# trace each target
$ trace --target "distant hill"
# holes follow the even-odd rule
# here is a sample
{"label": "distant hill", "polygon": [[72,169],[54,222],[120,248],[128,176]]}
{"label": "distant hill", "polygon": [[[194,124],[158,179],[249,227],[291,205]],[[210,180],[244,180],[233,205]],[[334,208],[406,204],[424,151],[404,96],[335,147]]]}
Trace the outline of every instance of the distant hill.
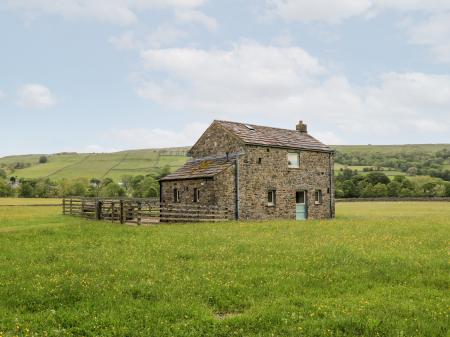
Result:
{"label": "distant hill", "polygon": [[[110,153],[63,153],[47,155],[49,161],[44,164],[39,164],[39,158],[42,154],[11,156],[0,158],[0,167],[6,170],[8,174],[22,178],[43,178],[47,177],[53,180],[82,177],[91,178],[104,178],[109,177],[117,181],[123,175],[143,175],[153,173],[167,165],[174,171],[185,163],[187,159],[186,154],[190,147],[182,147],[178,148],[154,149],[133,150]],[[415,154],[431,155],[444,149],[450,151],[450,144],[427,144],[423,145],[341,145],[333,147],[341,154],[346,154],[350,156],[363,156],[392,158],[398,155]],[[335,167],[337,171],[346,166],[361,172],[365,166],[344,164],[338,162]],[[404,173],[386,167],[386,174],[392,176]],[[450,163],[447,159],[442,165],[442,169],[450,169]]]}
{"label": "distant hill", "polygon": [[[179,148],[151,149],[122,151],[113,153],[63,153],[47,155],[49,161],[44,164],[39,164],[39,159],[42,154],[11,156],[0,158],[0,167],[6,168],[9,175],[17,176],[19,178],[49,178],[53,180],[58,180],[64,178],[75,178],[79,177],[94,178],[104,178],[108,177],[117,180],[123,175],[144,175],[156,172],[161,168],[168,165],[172,171],[183,165],[187,159],[186,154],[190,147],[183,147]],[[15,166],[25,166],[25,168],[14,169]]]}

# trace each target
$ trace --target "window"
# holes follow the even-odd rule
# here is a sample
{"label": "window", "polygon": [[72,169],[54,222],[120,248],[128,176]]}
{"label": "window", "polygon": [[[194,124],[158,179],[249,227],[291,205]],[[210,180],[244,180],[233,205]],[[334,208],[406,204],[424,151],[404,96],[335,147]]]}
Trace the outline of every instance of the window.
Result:
{"label": "window", "polygon": [[296,203],[299,204],[305,204],[305,198],[306,200],[305,193],[307,192],[303,191],[300,191],[296,192]]}
{"label": "window", "polygon": [[268,206],[275,206],[276,200],[276,192],[275,190],[271,190],[269,191],[268,192]]}
{"label": "window", "polygon": [[194,197],[193,201],[195,202],[199,202],[200,200],[200,190],[198,188],[194,188]]}
{"label": "window", "polygon": [[176,187],[173,191],[174,202],[176,203],[180,202],[180,192]]}
{"label": "window", "polygon": [[258,158],[258,164],[262,164],[262,158]]}
{"label": "window", "polygon": [[291,168],[299,168],[299,154],[297,153],[288,153],[288,167]]}
{"label": "window", "polygon": [[320,190],[316,190],[315,193],[315,204],[321,204],[322,202],[322,191]]}

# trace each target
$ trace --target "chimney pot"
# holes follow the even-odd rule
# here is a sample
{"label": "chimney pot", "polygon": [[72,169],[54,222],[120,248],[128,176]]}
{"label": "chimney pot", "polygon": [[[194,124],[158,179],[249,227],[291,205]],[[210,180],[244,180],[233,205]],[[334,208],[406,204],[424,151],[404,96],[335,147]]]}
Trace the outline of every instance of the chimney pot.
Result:
{"label": "chimney pot", "polygon": [[307,125],[302,122],[304,121],[299,121],[299,122],[296,126],[296,130],[300,132],[301,133],[307,133]]}

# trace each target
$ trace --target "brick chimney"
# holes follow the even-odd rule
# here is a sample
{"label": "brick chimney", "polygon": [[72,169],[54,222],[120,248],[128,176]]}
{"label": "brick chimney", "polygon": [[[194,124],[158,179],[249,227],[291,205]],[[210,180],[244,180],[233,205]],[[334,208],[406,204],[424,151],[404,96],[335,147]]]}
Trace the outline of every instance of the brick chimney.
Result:
{"label": "brick chimney", "polygon": [[299,122],[296,126],[296,130],[300,132],[301,133],[307,133],[307,125],[302,122],[304,121],[299,121]]}

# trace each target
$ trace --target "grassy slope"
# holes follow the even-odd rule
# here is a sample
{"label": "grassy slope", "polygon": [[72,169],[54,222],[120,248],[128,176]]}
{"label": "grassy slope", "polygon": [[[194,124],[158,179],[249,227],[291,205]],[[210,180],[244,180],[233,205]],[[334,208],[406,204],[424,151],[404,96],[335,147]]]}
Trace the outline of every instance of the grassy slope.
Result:
{"label": "grassy slope", "polygon": [[66,154],[50,155],[48,164],[37,164],[40,155],[15,156],[11,157],[0,158],[0,164],[7,164],[19,162],[32,163],[31,167],[14,171],[15,176],[27,178],[37,178],[48,177],[55,180],[63,178],[75,178],[80,177],[91,178],[95,177],[100,178],[110,177],[117,180],[123,175],[127,174],[136,175],[141,174],[145,175],[156,171],[165,165],[169,165],[174,170],[182,165],[186,161],[186,157],[181,155],[166,155],[167,150],[135,150],[113,153],[89,154]]}
{"label": "grassy slope", "polygon": [[447,251],[450,229],[450,203],[338,203],[338,218],[333,221],[296,222],[292,221],[227,223],[221,224],[164,225],[140,228],[88,221],[60,216],[58,208],[23,208],[20,212],[0,207],[0,336],[42,336],[316,336],[448,336],[449,270]]}
{"label": "grassy slope", "polygon": [[[9,164],[18,162],[31,163],[31,167],[24,169],[18,170],[13,174],[19,177],[30,178],[34,178],[49,177],[56,180],[63,178],[74,178],[79,177],[92,178],[94,177],[99,178],[110,177],[117,180],[124,174],[134,175],[151,173],[167,164],[174,170],[184,164],[187,159],[185,156],[170,156],[164,155],[158,150],[149,150],[133,150],[114,153],[90,154],[71,154],[53,155],[49,156],[49,162],[45,164],[37,164],[40,155],[13,156],[11,157],[0,158],[0,164]],[[450,144],[433,144],[429,145],[368,145],[334,146],[338,151],[347,152],[371,152],[392,153],[417,151],[434,152],[445,148],[450,149]],[[385,173],[390,176],[403,175],[404,173],[397,171],[390,171],[386,170]],[[343,166],[337,163],[335,169],[337,172]],[[363,166],[350,167],[356,169],[362,172]],[[445,165],[450,169],[450,163]],[[164,148],[162,151],[167,152]]]}

